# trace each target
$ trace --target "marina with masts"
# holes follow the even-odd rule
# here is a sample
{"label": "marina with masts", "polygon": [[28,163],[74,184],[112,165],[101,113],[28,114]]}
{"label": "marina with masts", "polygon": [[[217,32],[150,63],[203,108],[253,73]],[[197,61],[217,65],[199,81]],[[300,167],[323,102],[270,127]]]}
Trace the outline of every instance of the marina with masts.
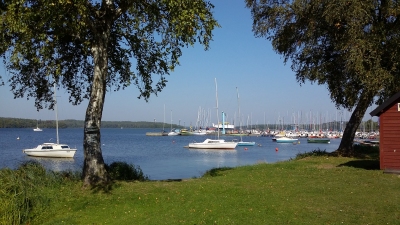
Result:
{"label": "marina with masts", "polygon": [[[175,126],[179,127],[180,135],[198,135],[199,130],[204,131],[204,135],[215,135],[218,131],[220,135],[233,136],[245,135],[252,136],[261,136],[270,137],[281,136],[303,138],[341,138],[348,121],[343,119],[343,113],[339,112],[335,117],[330,120],[327,116],[320,113],[311,114],[311,112],[307,113],[303,116],[303,112],[293,113],[289,119],[285,120],[285,117],[279,115],[277,119],[274,123],[253,124],[249,123],[245,126],[240,126],[240,122],[236,124],[226,121],[226,112],[221,112],[222,122],[208,126],[207,123],[200,122],[195,124],[202,124],[202,126],[197,127],[185,127]],[[379,138],[378,123],[373,121],[372,118],[370,120],[362,122],[356,133],[356,139],[375,139]],[[146,134],[152,136],[158,136],[158,133]],[[212,119],[208,118],[204,120],[210,121]]]}

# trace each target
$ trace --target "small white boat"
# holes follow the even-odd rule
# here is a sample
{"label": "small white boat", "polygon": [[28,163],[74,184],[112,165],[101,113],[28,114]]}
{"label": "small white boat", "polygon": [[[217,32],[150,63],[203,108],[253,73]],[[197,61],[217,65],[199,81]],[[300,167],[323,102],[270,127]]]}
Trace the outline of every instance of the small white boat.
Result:
{"label": "small white boat", "polygon": [[276,138],[276,142],[279,143],[293,143],[298,141],[298,140],[297,138],[283,137],[279,137],[281,138]]}
{"label": "small white boat", "polygon": [[195,130],[189,133],[192,135],[206,135],[207,133],[207,131],[205,130],[199,129],[201,130]]}
{"label": "small white boat", "polygon": [[42,157],[67,158],[73,158],[77,150],[78,149],[73,149],[69,147],[69,146],[65,144],[49,143],[44,143],[39,145],[35,148],[29,149],[24,149],[23,152],[29,156]]}
{"label": "small white boat", "polygon": [[33,131],[44,131],[42,129],[38,127],[38,120],[37,122],[37,128],[34,128]]}
{"label": "small white boat", "polygon": [[176,130],[171,130],[168,134],[168,136],[173,136],[180,135],[180,133],[175,131]]}
{"label": "small white boat", "polygon": [[37,127],[38,128],[34,128],[33,131],[43,131],[41,128]]}
{"label": "small white boat", "polygon": [[197,142],[189,143],[188,147],[190,148],[203,149],[235,149],[238,143],[236,142],[225,142],[225,140],[221,139],[206,139],[205,141],[201,142]]}

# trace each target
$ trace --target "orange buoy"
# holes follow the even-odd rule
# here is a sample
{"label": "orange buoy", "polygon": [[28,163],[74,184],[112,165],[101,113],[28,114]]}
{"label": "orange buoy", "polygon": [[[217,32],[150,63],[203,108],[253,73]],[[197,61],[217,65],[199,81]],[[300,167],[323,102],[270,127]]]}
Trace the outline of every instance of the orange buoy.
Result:
{"label": "orange buoy", "polygon": [[248,150],[247,146],[246,148],[245,146],[244,150]]}
{"label": "orange buoy", "polygon": [[278,151],[278,148],[275,148],[275,151]]}

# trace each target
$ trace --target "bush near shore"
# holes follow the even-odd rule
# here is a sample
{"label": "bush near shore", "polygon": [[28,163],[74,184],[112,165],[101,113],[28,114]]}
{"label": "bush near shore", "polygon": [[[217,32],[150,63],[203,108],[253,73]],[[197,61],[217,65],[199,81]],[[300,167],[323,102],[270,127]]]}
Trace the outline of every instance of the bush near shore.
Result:
{"label": "bush near shore", "polygon": [[112,167],[116,169],[121,168],[119,172],[112,172],[120,178],[126,177],[122,173],[137,174],[143,179],[132,179],[125,181],[115,180],[110,191],[105,192],[98,189],[87,190],[83,188],[78,174],[71,172],[56,173],[44,170],[40,165],[22,165],[18,170],[0,169],[0,224],[397,224],[400,219],[400,176],[393,174],[384,174],[379,168],[378,149],[371,147],[357,147],[358,157],[350,158],[338,157],[333,154],[318,150],[298,155],[295,159],[271,164],[265,163],[234,168],[216,168],[206,172],[203,177],[177,181],[148,181],[139,168],[118,163]]}

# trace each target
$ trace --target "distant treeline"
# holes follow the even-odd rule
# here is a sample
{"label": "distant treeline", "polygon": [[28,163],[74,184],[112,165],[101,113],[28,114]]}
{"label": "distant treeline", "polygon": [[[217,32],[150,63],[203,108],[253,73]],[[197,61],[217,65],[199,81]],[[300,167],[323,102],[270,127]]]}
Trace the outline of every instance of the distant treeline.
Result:
{"label": "distant treeline", "polygon": [[[0,128],[36,128],[37,126],[40,128],[56,128],[56,120],[38,120],[15,118],[8,118],[0,117]],[[170,130],[171,124],[156,122],[151,122],[141,121],[137,122],[127,121],[102,121],[101,126],[103,128],[161,128],[165,127],[166,130]],[[59,128],[84,128],[84,121],[80,120],[59,120],[58,123]],[[177,128],[183,128],[173,123],[172,127]]]}
{"label": "distant treeline", "polygon": [[[0,128],[36,128],[37,125],[40,128],[56,128],[56,124],[55,120],[38,120],[14,118],[8,118],[0,117]],[[160,122],[154,122],[140,121],[136,122],[128,121],[102,121],[101,126],[103,128],[158,128],[162,130],[164,126],[164,130],[168,131],[170,130],[171,124],[164,123]],[[338,121],[333,121],[333,122],[318,124],[302,124],[298,125],[297,129],[302,130],[302,129],[311,130],[344,130],[347,123],[347,120],[342,123]],[[250,129],[250,127],[257,129],[266,129],[268,128],[272,130],[291,130],[295,129],[293,125],[289,124],[261,124],[257,125],[246,126],[242,129]],[[84,121],[80,120],[58,120],[59,128],[84,128]],[[358,128],[358,131],[373,131],[379,130],[379,124],[371,120],[367,120],[369,121],[362,122]],[[186,128],[173,123],[171,127],[181,129]],[[190,127],[185,127],[188,129]]]}

